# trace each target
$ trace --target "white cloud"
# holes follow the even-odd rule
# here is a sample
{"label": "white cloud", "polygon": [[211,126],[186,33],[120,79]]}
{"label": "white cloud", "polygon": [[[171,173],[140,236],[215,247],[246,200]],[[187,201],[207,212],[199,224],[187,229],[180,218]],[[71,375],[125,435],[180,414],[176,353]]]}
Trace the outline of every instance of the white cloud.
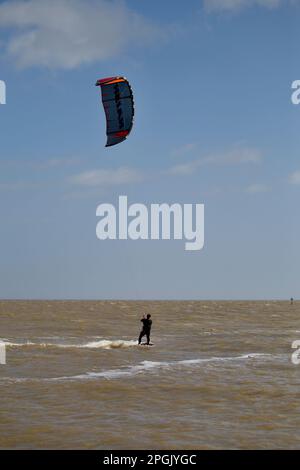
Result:
{"label": "white cloud", "polygon": [[177,148],[172,151],[172,155],[177,157],[178,156],[182,156],[187,154],[191,152],[196,149],[196,144],[192,143],[187,143]]}
{"label": "white cloud", "polygon": [[69,167],[77,165],[83,161],[80,158],[76,157],[55,157],[44,160],[38,161],[28,161],[28,165],[33,167],[37,170],[49,170],[58,168]]}
{"label": "white cloud", "polygon": [[281,4],[289,2],[289,0],[204,0],[204,5],[205,9],[209,12],[228,11],[236,11],[240,10],[244,8],[255,6],[255,5],[265,7],[271,9],[275,8],[281,5]]}
{"label": "white cloud", "polygon": [[231,150],[222,154],[214,154],[208,155],[202,158],[185,163],[173,166],[168,171],[169,174],[178,175],[188,175],[193,173],[200,167],[210,165],[234,165],[248,163],[259,163],[262,158],[261,153],[258,149],[245,147],[236,147]]}
{"label": "white cloud", "polygon": [[289,177],[289,182],[292,184],[300,184],[300,171],[296,171],[292,173]]}
{"label": "white cloud", "polygon": [[14,181],[16,182],[2,183],[0,181],[0,191],[19,191],[37,189],[41,187],[41,183],[26,182],[18,181]]}
{"label": "white cloud", "polygon": [[188,175],[193,173],[200,165],[200,161],[194,161],[190,162],[183,164],[176,165],[172,167],[168,170],[168,173],[174,175]]}
{"label": "white cloud", "polygon": [[262,155],[260,150],[254,148],[242,147],[236,147],[223,155],[216,157],[216,161],[218,161],[221,163],[229,164],[252,163],[258,163],[262,160]]}
{"label": "white cloud", "polygon": [[143,180],[143,176],[139,170],[123,167],[121,167],[117,169],[99,169],[87,171],[81,173],[73,176],[69,178],[69,182],[74,185],[84,186],[91,187],[102,186],[123,185],[140,182]]}
{"label": "white cloud", "polygon": [[5,50],[9,57],[14,59],[18,66],[22,67],[39,66],[45,66],[51,68],[71,69],[78,66],[104,60],[116,56],[131,44],[144,44],[161,34],[159,28],[149,22],[140,15],[129,9],[123,1],[111,0],[8,0],[0,5],[0,30],[9,30],[8,39],[3,41]]}
{"label": "white cloud", "polygon": [[253,194],[257,193],[261,193],[268,192],[270,189],[267,185],[263,184],[252,184],[246,188],[246,192],[249,193]]}

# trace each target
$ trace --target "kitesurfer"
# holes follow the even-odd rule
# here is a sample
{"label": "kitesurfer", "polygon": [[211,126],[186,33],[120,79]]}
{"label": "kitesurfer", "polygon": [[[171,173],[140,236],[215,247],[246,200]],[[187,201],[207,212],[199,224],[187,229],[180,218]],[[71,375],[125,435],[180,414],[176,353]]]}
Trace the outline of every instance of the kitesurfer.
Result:
{"label": "kitesurfer", "polygon": [[145,315],[144,314],[141,320],[141,321],[143,324],[143,326],[139,336],[138,343],[139,344],[141,344],[141,340],[143,336],[146,336],[147,338],[147,343],[145,344],[149,345],[150,343],[150,335],[152,324],[151,315],[149,314]]}

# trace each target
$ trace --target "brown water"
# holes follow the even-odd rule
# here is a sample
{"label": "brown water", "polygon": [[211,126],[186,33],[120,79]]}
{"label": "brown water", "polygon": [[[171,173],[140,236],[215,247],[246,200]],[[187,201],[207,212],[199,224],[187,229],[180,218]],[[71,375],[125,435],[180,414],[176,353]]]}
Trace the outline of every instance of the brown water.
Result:
{"label": "brown water", "polygon": [[[55,301],[1,301],[0,306],[0,336],[6,342],[7,365],[0,365],[1,402],[0,407],[0,448],[29,449],[47,448],[114,449],[243,449],[300,448],[300,367],[291,363],[291,343],[300,338],[300,302],[292,306],[287,302],[195,302]],[[150,312],[153,318],[152,347],[137,347],[135,340],[140,329],[139,320],[143,312]]]}

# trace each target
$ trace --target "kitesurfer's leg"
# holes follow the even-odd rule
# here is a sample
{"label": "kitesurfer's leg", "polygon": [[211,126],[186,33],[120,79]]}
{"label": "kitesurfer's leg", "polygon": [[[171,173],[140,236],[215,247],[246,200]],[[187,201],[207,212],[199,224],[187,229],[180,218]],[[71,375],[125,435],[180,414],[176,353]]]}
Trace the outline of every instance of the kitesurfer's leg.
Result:
{"label": "kitesurfer's leg", "polygon": [[146,333],[147,341],[147,345],[151,344],[150,343],[150,332],[148,332]]}
{"label": "kitesurfer's leg", "polygon": [[142,337],[146,334],[144,333],[143,329],[140,333],[138,341],[138,344],[141,344]]}

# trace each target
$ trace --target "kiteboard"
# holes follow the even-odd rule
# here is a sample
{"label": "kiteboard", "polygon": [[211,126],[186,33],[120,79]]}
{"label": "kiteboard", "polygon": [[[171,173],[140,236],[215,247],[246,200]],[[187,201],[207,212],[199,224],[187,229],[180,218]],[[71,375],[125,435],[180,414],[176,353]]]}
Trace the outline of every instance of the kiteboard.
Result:
{"label": "kiteboard", "polygon": [[140,343],[139,346],[154,346],[154,343],[148,343],[150,344],[144,343]]}

